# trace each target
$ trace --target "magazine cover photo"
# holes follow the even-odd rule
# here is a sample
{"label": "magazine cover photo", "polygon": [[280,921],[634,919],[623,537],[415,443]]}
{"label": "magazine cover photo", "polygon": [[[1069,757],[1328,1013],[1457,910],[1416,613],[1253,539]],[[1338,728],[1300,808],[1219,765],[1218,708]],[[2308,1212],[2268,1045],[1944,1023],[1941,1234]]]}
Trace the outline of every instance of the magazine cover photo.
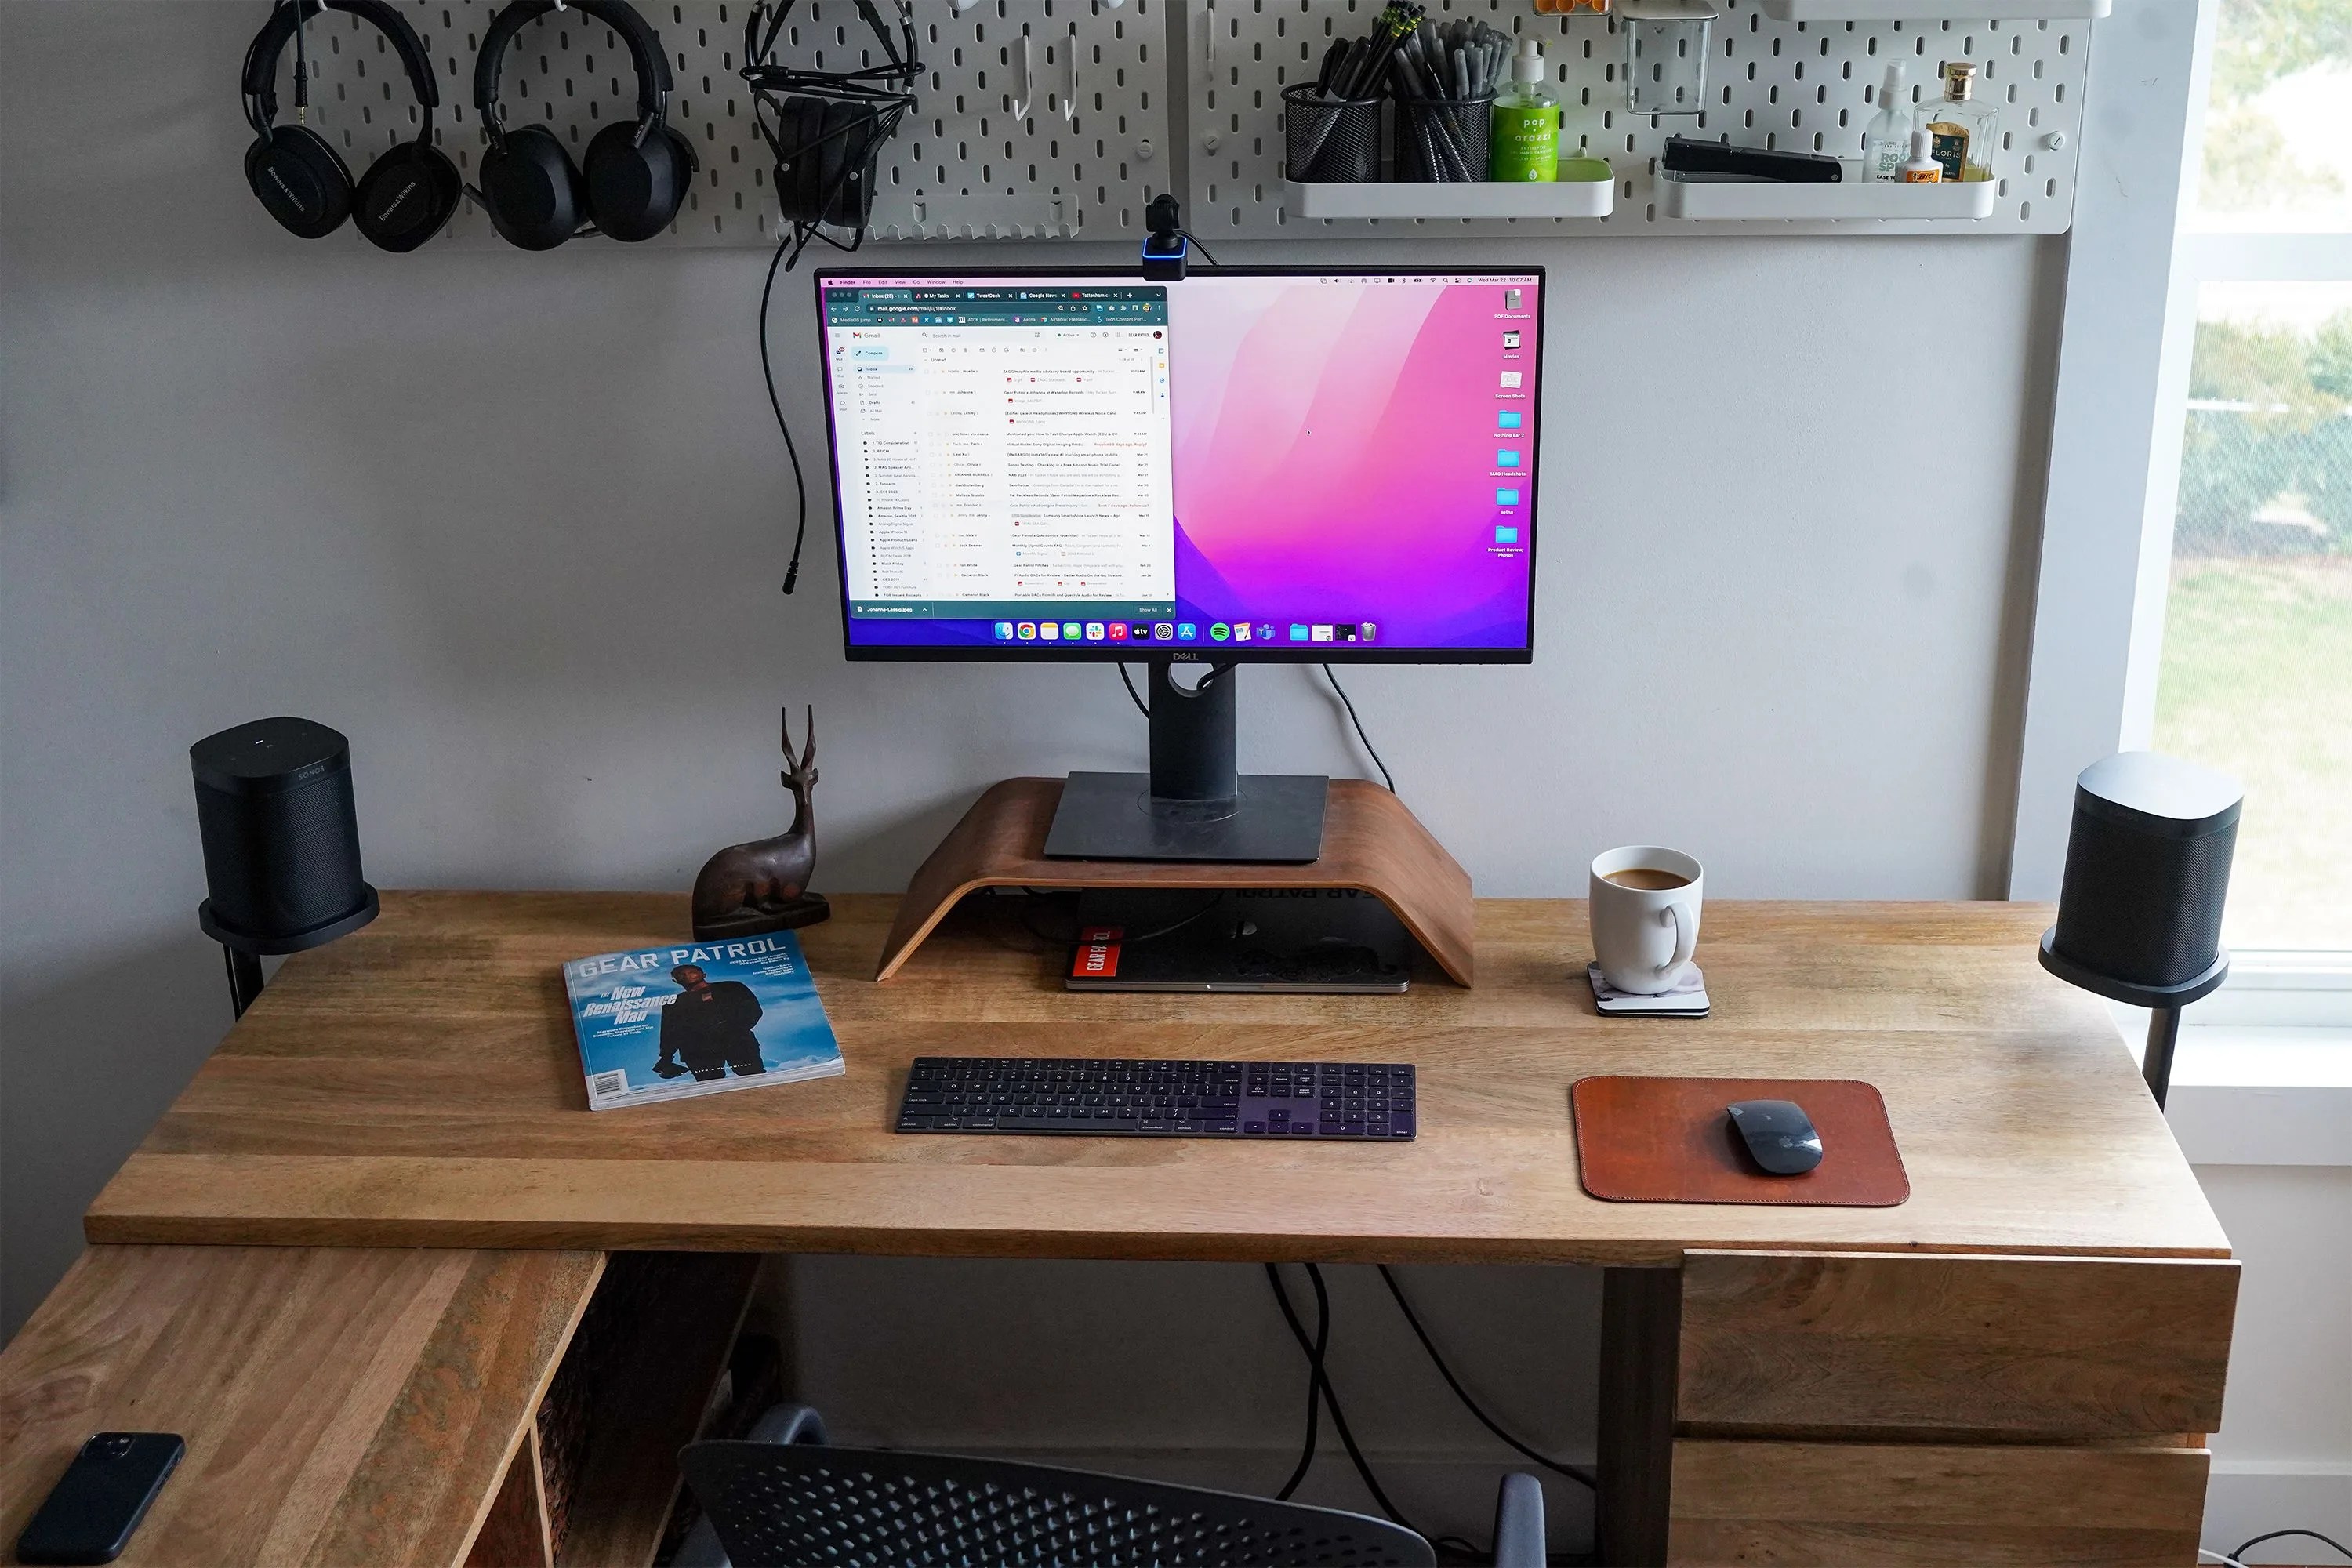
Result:
{"label": "magazine cover photo", "polygon": [[607,954],[567,963],[564,970],[592,1110],[600,1110],[840,1074],[845,1068],[793,933],[787,931],[736,941],[688,943]]}

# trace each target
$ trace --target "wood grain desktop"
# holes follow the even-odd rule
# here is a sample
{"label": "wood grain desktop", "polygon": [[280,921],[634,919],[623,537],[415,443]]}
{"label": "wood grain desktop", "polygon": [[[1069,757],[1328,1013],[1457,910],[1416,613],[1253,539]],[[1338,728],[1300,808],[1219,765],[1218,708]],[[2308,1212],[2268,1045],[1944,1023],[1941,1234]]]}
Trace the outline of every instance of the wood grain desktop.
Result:
{"label": "wood grain desktop", "polygon": [[[192,1452],[133,1548],[137,1561],[646,1563],[676,1483],[663,1458],[702,1419],[751,1276],[757,1250],[950,1256],[1603,1265],[1597,1545],[1607,1563],[2189,1563],[2194,1559],[2210,1431],[2220,1416],[2238,1272],[2227,1242],[2101,1005],[2039,969],[2045,909],[2024,905],[1713,903],[1702,944],[1715,1012],[1707,1020],[1600,1017],[1581,974],[1588,946],[1581,902],[1481,900],[1475,907],[1475,989],[1450,984],[1432,963],[1404,996],[1076,994],[1002,900],[982,893],[941,918],[886,985],[869,979],[898,902],[849,895],[802,940],[848,1064],[845,1077],[596,1114],[588,1111],[558,966],[568,958],[687,939],[688,900],[665,894],[389,893],[375,924],[287,964],[88,1211],[95,1249],[0,1358],[0,1521],[26,1517],[89,1428],[187,1425]],[[954,1054],[1412,1061],[1419,1068],[1420,1137],[1407,1144],[895,1135],[892,1119],[912,1057]],[[1862,1080],[1880,1091],[1913,1191],[1893,1208],[1601,1202],[1581,1189],[1570,1086],[1600,1076]],[[647,1384],[630,1367],[684,1367],[685,1375]]]}
{"label": "wood grain desktop", "polygon": [[[1477,988],[1423,983],[1402,997],[1073,994],[1014,921],[967,907],[887,985],[866,979],[894,900],[851,895],[801,937],[847,1062],[845,1077],[590,1114],[557,966],[583,955],[685,938],[688,904],[671,894],[388,893],[374,925],[289,962],[88,1211],[90,1239],[303,1245],[725,1248],[982,1256],[1667,1264],[1693,1246],[2227,1256],[2227,1243],[2099,1004],[2041,972],[2033,954],[2044,910],[2013,905],[1713,904],[1705,942],[1715,1016],[1696,1022],[1599,1017],[1584,984],[1581,903],[1482,901]],[[1410,1145],[1268,1145],[1203,1141],[901,1137],[892,1119],[912,1057],[964,1054],[1410,1060],[1419,1066],[1421,1133]],[[1912,1200],[1890,1210],[1616,1205],[1592,1199],[1580,1185],[1569,1089],[1581,1077],[1664,1072],[1698,1076],[1847,1077],[1878,1085],[1911,1172]]]}

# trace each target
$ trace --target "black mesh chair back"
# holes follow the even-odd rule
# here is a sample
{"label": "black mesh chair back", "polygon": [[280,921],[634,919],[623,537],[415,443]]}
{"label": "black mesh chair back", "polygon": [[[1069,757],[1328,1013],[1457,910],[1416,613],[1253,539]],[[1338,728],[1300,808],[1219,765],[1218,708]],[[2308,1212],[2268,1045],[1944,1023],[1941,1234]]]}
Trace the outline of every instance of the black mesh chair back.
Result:
{"label": "black mesh chair back", "polygon": [[736,1568],[1148,1568],[1151,1565],[1195,1565],[1199,1568],[1433,1568],[1435,1554],[1421,1535],[1385,1521],[1339,1510],[1055,1468],[949,1456],[733,1441],[690,1444],[680,1453],[682,1469]]}

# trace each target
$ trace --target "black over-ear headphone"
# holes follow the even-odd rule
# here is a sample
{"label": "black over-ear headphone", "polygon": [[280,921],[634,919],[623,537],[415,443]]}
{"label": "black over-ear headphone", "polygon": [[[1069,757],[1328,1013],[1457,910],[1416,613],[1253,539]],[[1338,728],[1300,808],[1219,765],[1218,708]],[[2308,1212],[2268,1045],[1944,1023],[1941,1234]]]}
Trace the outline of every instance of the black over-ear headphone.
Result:
{"label": "black over-ear headphone", "polygon": [[638,119],[609,125],[590,142],[582,173],[555,132],[538,123],[508,133],[496,103],[503,57],[523,26],[558,8],[556,0],[514,0],[497,16],[483,38],[476,64],[474,98],[491,142],[479,168],[480,195],[494,227],[512,244],[541,251],[562,244],[593,220],[598,231],[626,242],[647,239],[667,227],[686,198],[699,162],[687,139],[664,121],[673,81],[658,37],[627,0],[567,0],[571,7],[610,26],[626,43],[636,74]]}
{"label": "black over-ear headphone", "polygon": [[[245,156],[245,172],[255,195],[284,227],[303,238],[323,237],[351,216],[365,238],[388,251],[411,251],[440,231],[455,213],[462,194],[462,180],[454,164],[432,142],[439,89],[423,44],[410,24],[384,0],[280,0],[247,49],[241,81],[247,114],[258,138]],[[387,37],[405,70],[422,111],[419,134],[379,156],[354,186],[344,162],[330,142],[305,125],[278,125],[275,76],[285,45],[304,21],[328,8],[362,17]]]}
{"label": "black over-ear headphone", "polygon": [[746,16],[743,76],[754,94],[755,119],[775,158],[774,184],[793,259],[824,226],[849,229],[853,237],[847,245],[824,235],[837,248],[856,249],[870,220],[878,153],[915,101],[912,89],[925,68],[918,57],[910,0],[893,0],[896,31],[871,0],[854,2],[879,47],[882,62],[851,70],[820,70],[791,67],[772,60],[772,52],[797,0],[760,0]]}

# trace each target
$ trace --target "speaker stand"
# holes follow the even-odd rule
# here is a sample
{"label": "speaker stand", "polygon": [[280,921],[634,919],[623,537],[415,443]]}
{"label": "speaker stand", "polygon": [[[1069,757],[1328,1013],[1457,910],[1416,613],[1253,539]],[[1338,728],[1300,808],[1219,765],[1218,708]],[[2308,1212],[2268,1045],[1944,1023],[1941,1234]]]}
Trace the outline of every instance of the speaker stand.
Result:
{"label": "speaker stand", "polygon": [[2143,1076],[2160,1110],[2165,1107],[2175,1048],[2180,1026],[2181,1009],[2177,1006],[2159,1006],[2151,1011],[2143,1063]]}
{"label": "speaker stand", "polygon": [[223,946],[235,1017],[241,1018],[263,988],[264,979],[257,955],[232,947]]}

